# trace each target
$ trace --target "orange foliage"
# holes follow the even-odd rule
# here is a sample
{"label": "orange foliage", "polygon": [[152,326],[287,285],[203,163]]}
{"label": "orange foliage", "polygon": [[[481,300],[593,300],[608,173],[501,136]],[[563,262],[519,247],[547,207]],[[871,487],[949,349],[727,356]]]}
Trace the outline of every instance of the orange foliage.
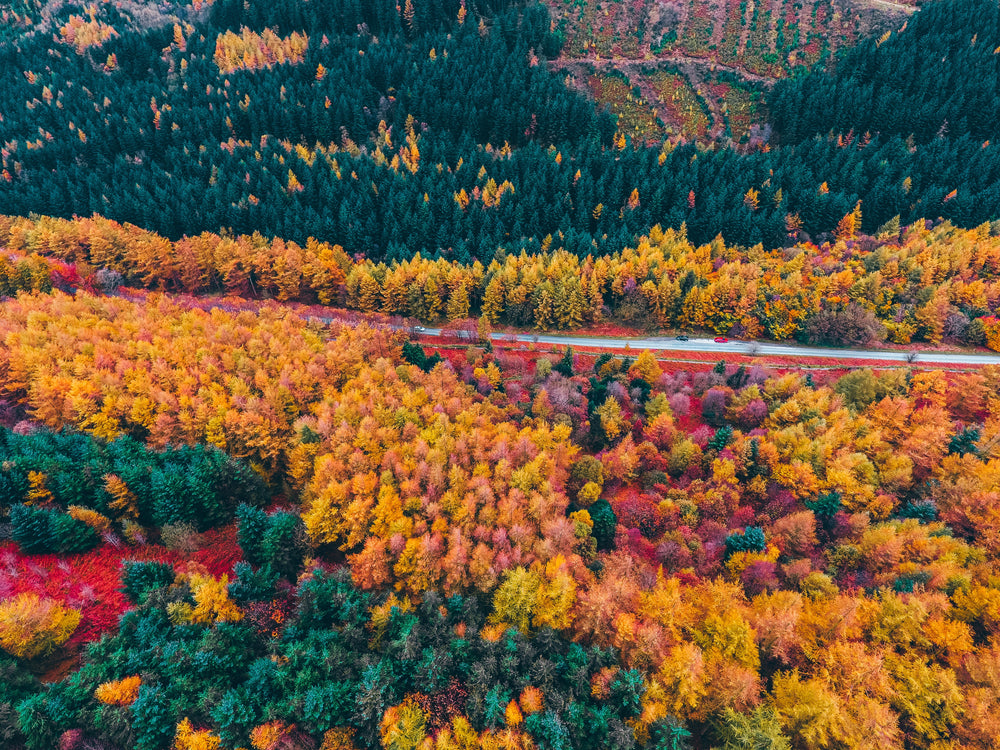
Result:
{"label": "orange foliage", "polygon": [[114,682],[102,683],[95,691],[95,698],[100,702],[107,705],[126,706],[131,705],[136,699],[142,682],[140,676],[135,675]]}
{"label": "orange foliage", "polygon": [[431,587],[454,593],[470,586],[486,591],[494,587],[505,570],[539,561],[544,562],[562,554],[570,560],[575,540],[572,523],[564,516],[568,500],[561,489],[573,452],[567,427],[520,427],[505,418],[503,411],[459,384],[453,372],[440,366],[428,374],[412,366],[396,367],[385,358],[365,367],[334,396],[326,399],[315,408],[315,430],[325,439],[315,462],[315,474],[305,489],[303,519],[315,543],[334,543],[350,554],[356,582],[367,588],[394,581],[400,589],[417,594]]}
{"label": "orange foliage", "polygon": [[65,41],[75,47],[78,53],[82,54],[89,47],[99,46],[113,36],[118,36],[118,32],[111,26],[95,19],[93,10],[90,10],[90,19],[75,15],[71,15],[66,22],[60,29],[60,34]]}
{"label": "orange foliage", "polygon": [[[626,321],[646,325],[707,329],[721,334],[739,326],[748,337],[792,338],[822,304],[855,302],[875,314],[894,342],[941,341],[948,316],[957,308],[995,309],[1000,299],[1000,240],[982,228],[961,230],[945,222],[929,230],[920,221],[868,251],[859,243],[847,250],[844,243],[855,237],[861,206],[843,218],[839,242],[821,247],[804,242],[791,249],[766,250],[758,245],[743,253],[719,240],[696,248],[681,231],[655,227],[633,247],[609,256],[581,258],[546,240],[544,254],[502,254],[487,267],[476,261],[469,265],[420,257],[387,265],[351,260],[340,247],[309,240],[304,246],[258,236],[222,237],[208,233],[172,242],[155,234],[104,219],[0,218],[0,240],[13,250],[39,253],[120,271],[129,282],[160,289],[199,292],[214,290],[273,296],[278,299],[340,303],[362,311],[405,315],[426,321],[483,314],[490,323],[529,320],[537,329],[574,328],[599,321],[605,307]],[[487,176],[484,169],[474,190],[455,193],[456,204],[466,211],[477,201],[493,207],[512,187]],[[419,137],[410,124],[399,157],[410,171],[419,170]],[[333,149],[286,145],[287,152],[310,164],[320,153],[340,176]],[[989,316],[982,319],[991,346],[1000,347],[1000,326]],[[294,171],[288,168],[288,191],[304,189]],[[917,290],[932,290],[929,301],[916,305]],[[699,282],[684,290],[680,284],[691,272]],[[231,140],[231,148],[251,146]]]}
{"label": "orange foliage", "polygon": [[229,73],[239,69],[256,70],[279,64],[288,63],[297,64],[303,60],[309,41],[306,35],[294,32],[283,39],[268,28],[259,34],[243,26],[238,34],[228,30],[217,38],[214,59],[221,73]]}
{"label": "orange foliage", "polygon": [[[28,404],[35,419],[53,428],[74,425],[107,439],[126,433],[146,434],[151,444],[208,442],[250,461],[268,475],[282,466],[296,422],[326,390],[348,379],[372,353],[390,351],[393,334],[361,327],[340,329],[334,341],[326,341],[318,328],[273,306],[236,314],[185,308],[162,297],[151,297],[147,305],[120,299],[56,295],[9,300],[0,319],[0,335],[8,344],[0,353],[0,386]],[[132,514],[134,506],[113,479],[105,479],[124,517]]]}

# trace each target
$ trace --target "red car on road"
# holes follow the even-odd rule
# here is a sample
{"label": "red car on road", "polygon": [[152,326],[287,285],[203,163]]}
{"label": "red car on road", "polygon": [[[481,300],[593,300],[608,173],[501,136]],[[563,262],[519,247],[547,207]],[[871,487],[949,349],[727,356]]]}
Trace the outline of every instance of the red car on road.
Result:
{"label": "red car on road", "polygon": [[728,337],[718,336],[713,340],[717,343],[728,343]]}

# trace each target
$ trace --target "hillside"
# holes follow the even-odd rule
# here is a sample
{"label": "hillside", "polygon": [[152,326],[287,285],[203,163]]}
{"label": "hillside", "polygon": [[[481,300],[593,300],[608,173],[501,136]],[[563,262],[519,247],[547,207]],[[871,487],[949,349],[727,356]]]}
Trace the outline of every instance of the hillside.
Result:
{"label": "hillside", "polygon": [[[488,262],[499,248],[537,252],[551,234],[576,254],[616,252],[656,225],[686,229],[696,243],[708,242],[720,233],[729,243],[778,247],[800,230],[814,238],[830,232],[862,200],[863,230],[871,233],[898,214],[903,224],[938,216],[971,228],[1000,214],[995,177],[999,147],[953,131],[945,138],[911,148],[902,135],[816,139],[743,155],[729,148],[641,147],[628,111],[617,120],[565,86],[565,75],[544,64],[559,53],[561,41],[545,8],[535,3],[462,4],[459,0],[429,0],[400,8],[388,0],[361,5],[346,0],[245,6],[226,0],[190,23],[139,30],[124,27],[98,46],[79,49],[49,35],[27,35],[0,46],[4,66],[21,74],[4,78],[2,89],[0,200],[8,213],[65,216],[98,214],[143,226],[173,239],[206,231],[258,232],[305,243],[310,236],[378,261],[423,255]],[[633,96],[622,81],[594,82],[608,101]],[[749,94],[731,107],[747,130],[755,100]],[[687,126],[693,134],[711,127],[707,117],[694,117]],[[675,105],[697,112],[695,93]],[[663,71],[663,88],[681,80]]]}
{"label": "hillside", "polygon": [[625,118],[623,130],[638,139],[658,141],[667,136],[701,140],[730,139],[736,143],[760,143],[766,140],[766,111],[761,102],[773,82],[835,58],[839,52],[901,26],[916,5],[860,0],[826,0],[819,2],[752,2],[693,0],[640,0],[629,2],[547,0],[557,33],[566,42],[553,67],[569,72],[572,84]]}

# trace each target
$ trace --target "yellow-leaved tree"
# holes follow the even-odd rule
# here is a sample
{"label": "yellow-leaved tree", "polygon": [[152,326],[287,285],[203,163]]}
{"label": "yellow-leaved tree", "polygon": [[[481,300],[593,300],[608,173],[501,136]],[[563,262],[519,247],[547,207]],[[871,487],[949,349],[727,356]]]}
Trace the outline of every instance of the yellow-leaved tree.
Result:
{"label": "yellow-leaved tree", "polygon": [[105,705],[126,706],[130,705],[136,700],[142,682],[140,675],[134,675],[120,680],[103,683],[96,688],[94,695],[97,700]]}
{"label": "yellow-leaved tree", "polygon": [[80,621],[80,611],[63,606],[53,599],[39,597],[33,593],[23,593],[0,604],[0,647],[17,658],[29,659],[49,653],[67,641],[76,629]]}

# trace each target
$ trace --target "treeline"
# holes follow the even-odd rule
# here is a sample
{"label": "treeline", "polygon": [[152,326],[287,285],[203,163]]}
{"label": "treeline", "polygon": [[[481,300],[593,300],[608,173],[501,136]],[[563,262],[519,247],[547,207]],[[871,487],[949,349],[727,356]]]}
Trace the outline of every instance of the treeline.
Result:
{"label": "treeline", "polygon": [[0,243],[27,255],[22,264],[53,257],[89,270],[85,283],[94,289],[115,292],[121,283],[161,290],[199,294],[218,292],[347,307],[357,311],[412,317],[431,324],[483,316],[491,323],[543,330],[576,328],[609,319],[640,327],[698,329],[757,338],[798,339],[822,345],[863,345],[884,339],[896,343],[951,341],[1000,349],[1000,242],[989,224],[967,231],[945,222],[935,226],[923,220],[903,229],[894,220],[876,237],[858,234],[862,211],[857,207],[838,222],[838,239],[820,246],[808,242],[776,250],[727,246],[719,239],[699,247],[680,231],[655,229],[633,246],[611,255],[579,257],[565,248],[566,237],[549,238],[536,253],[498,253],[488,265],[418,257],[390,264],[350,258],[342,248],[310,239],[305,245],[253,236],[222,237],[207,233],[175,242],[146,231],[98,217],[71,220],[0,217]]}
{"label": "treeline", "polygon": [[912,137],[915,143],[927,143],[937,138],[946,139],[968,137],[983,142],[997,140],[1000,120],[1000,103],[995,95],[1000,77],[1000,8],[973,0],[938,0],[926,4],[899,29],[860,44],[823,69],[777,83],[768,99],[768,107],[783,145],[795,143],[833,131]]}
{"label": "treeline", "polygon": [[[819,239],[862,199],[866,232],[899,215],[904,225],[924,216],[945,218],[969,228],[1000,215],[1000,147],[951,128],[956,137],[911,145],[900,135],[831,137],[749,154],[695,147],[631,148],[610,117],[567,89],[544,63],[557,49],[545,9],[536,4],[435,2],[357,3],[340,0],[325,3],[221,4],[199,24],[123,33],[80,55],[34,36],[0,48],[4,67],[22,72],[0,84],[6,106],[0,126],[3,145],[0,197],[8,214],[101,215],[134,223],[173,239],[223,228],[304,243],[311,236],[378,261],[422,256],[488,262],[498,248],[538,250],[547,235],[563,234],[565,248],[578,255],[617,252],[656,225],[686,229],[699,244],[721,234],[730,242],[778,247],[802,232]],[[268,57],[227,49],[227,40],[263,30],[276,25],[285,39],[308,37],[302,63],[255,67]],[[215,58],[220,43],[232,73],[221,74]],[[45,68],[50,51],[60,65]],[[497,197],[492,185],[508,187]]]}

